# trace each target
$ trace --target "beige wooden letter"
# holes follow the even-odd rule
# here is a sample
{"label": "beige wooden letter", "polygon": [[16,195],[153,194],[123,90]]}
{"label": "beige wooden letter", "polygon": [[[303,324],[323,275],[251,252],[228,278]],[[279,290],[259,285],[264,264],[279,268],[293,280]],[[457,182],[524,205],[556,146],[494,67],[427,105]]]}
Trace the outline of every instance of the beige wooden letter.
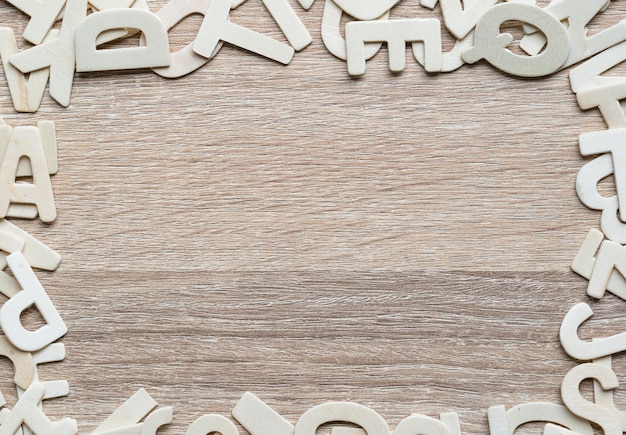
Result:
{"label": "beige wooden letter", "polygon": [[35,372],[36,368],[31,352],[25,352],[17,348],[4,336],[0,336],[0,356],[3,356],[7,358],[13,363],[15,371],[14,382],[18,387],[25,389],[32,383],[35,377]]}
{"label": "beige wooden letter", "polygon": [[[0,231],[8,233],[23,240],[24,246],[22,253],[31,267],[41,269],[52,271],[56,270],[61,261],[61,257],[58,253],[46,246],[38,240],[15,225],[4,219],[0,219]],[[0,252],[0,270],[6,266],[6,255]]]}
{"label": "beige wooden letter", "polygon": [[[626,413],[619,410],[616,406],[614,400],[614,390],[605,390],[597,379],[593,379],[594,389],[594,399],[595,403],[601,406],[615,411],[618,415],[622,426],[623,431],[626,427]],[[605,357],[594,359],[592,363],[606,367],[612,370],[612,356],[610,355]]]}
{"label": "beige wooden letter", "polygon": [[[31,72],[28,81],[23,74],[9,62],[9,58],[18,53],[16,41],[14,33],[12,29],[7,27],[0,27],[0,55],[9,89],[15,110],[18,112],[35,112],[39,109],[48,80],[50,72],[49,68],[44,68],[40,70]],[[46,39],[50,40],[58,36],[58,30],[52,30]]]}
{"label": "beige wooden letter", "polygon": [[568,311],[562,322],[559,335],[562,346],[567,354],[576,359],[586,361],[616,353],[626,350],[626,332],[615,335],[607,338],[597,339],[592,342],[582,341],[578,335],[578,328],[588,319],[594,314],[589,305],[585,303],[579,303]]}
{"label": "beige wooden letter", "polygon": [[58,37],[42,44],[21,52],[11,57],[9,61],[20,71],[27,73],[45,68],[50,68],[50,83],[49,92],[51,97],[64,107],[69,106],[70,102],[75,69],[75,31],[86,16],[87,0],[67,0],[61,28]]}
{"label": "beige wooden letter", "polygon": [[440,0],[440,4],[445,26],[459,41],[464,38],[470,33],[484,13],[488,11],[498,0],[476,0],[472,2],[464,1],[465,7],[464,9],[461,0]]}
{"label": "beige wooden letter", "polygon": [[[597,262],[595,255],[602,244],[604,237],[603,233],[595,229],[591,229],[579,249],[571,265],[572,270],[585,278],[590,279],[594,272],[594,268]],[[626,301],[626,278],[617,271],[610,271],[608,280],[605,286],[607,290]],[[592,296],[589,292],[588,287],[588,294]]]}
{"label": "beige wooden letter", "polygon": [[290,46],[259,33],[230,22],[228,18],[233,0],[213,0],[206,12],[196,40],[192,49],[199,55],[210,58],[221,40],[260,55],[284,64],[290,63],[294,54],[294,49]]}
{"label": "beige wooden letter", "polygon": [[[176,78],[184,76],[196,70],[206,64],[218,52],[222,45],[221,40],[208,58],[197,54],[193,50],[193,42],[189,44],[179,51],[170,54],[170,65],[166,67],[151,68],[155,73],[163,77],[170,78]],[[171,0],[160,9],[156,15],[161,20],[168,31],[187,17],[194,14],[199,14],[204,15],[212,0]],[[144,43],[144,39],[142,35],[142,44]]]}
{"label": "beige wooden letter", "polygon": [[6,0],[18,9],[31,17],[29,22],[23,33],[24,39],[36,45],[40,44],[52,28],[67,0]]}
{"label": "beige wooden letter", "polygon": [[358,21],[346,23],[346,38],[348,73],[354,76],[364,75],[366,69],[365,52],[365,43],[385,41],[388,45],[390,71],[396,72],[403,71],[406,62],[405,57],[406,42],[423,42],[425,51],[425,70],[429,72],[439,72],[442,67],[442,55],[440,22],[436,19],[408,19],[404,20],[380,21]]}
{"label": "beige wooden letter", "polygon": [[580,393],[580,383],[586,379],[591,378],[598,381],[604,390],[609,390],[617,388],[619,384],[618,380],[615,374],[611,369],[598,364],[588,363],[577,365],[565,375],[561,385],[561,395],[563,401],[570,411],[579,416],[599,425],[602,429],[605,435],[622,435],[621,423],[617,412],[588,401]]}
{"label": "beige wooden letter", "polygon": [[605,77],[600,75],[626,60],[626,41],[611,47],[571,70],[569,76],[572,90],[576,93],[579,106],[584,110],[597,107],[600,111],[609,129],[626,128],[626,117],[620,103],[621,99],[626,98],[626,77],[612,76]]}
{"label": "beige wooden letter", "polygon": [[156,410],[149,414],[145,419],[141,427],[140,435],[155,435],[160,427],[168,424],[172,422],[173,418],[173,407],[165,407]]}
{"label": "beige wooden letter", "polygon": [[250,392],[246,392],[236,405],[232,412],[233,417],[252,435],[293,435],[294,427],[291,423],[286,420],[270,407]]}
{"label": "beige wooden letter", "polygon": [[94,430],[94,434],[106,433],[136,425],[137,433],[140,431],[140,426],[136,424],[143,419],[147,415],[158,405],[145,390],[142,388],[121,405],[103,422]]}
{"label": "beige wooden letter", "polygon": [[[332,0],[326,0],[322,17],[322,39],[325,46],[330,53],[342,60],[347,60],[346,46],[346,42],[342,35],[341,28],[342,18],[344,13],[340,7]],[[378,53],[384,43],[380,42],[370,43],[365,44],[365,59],[368,60]],[[387,20],[390,14],[387,12],[377,19],[381,20]]]}
{"label": "beige wooden letter", "polygon": [[[567,32],[570,42],[570,52],[567,59],[562,68],[565,68],[579,62],[621,42],[626,39],[626,19],[589,37],[587,36],[588,32],[587,25],[606,5],[606,0],[587,0],[583,2],[576,0],[552,0],[550,4],[544,9],[560,21],[567,20]],[[523,37],[519,44],[528,54],[535,55],[540,52],[546,42],[545,37],[539,32],[535,31]]]}
{"label": "beige wooden letter", "polygon": [[62,435],[73,435],[77,433],[77,424],[75,420],[66,418],[58,422],[51,422],[46,416],[38,407],[38,405],[45,395],[45,388],[41,383],[33,382],[16,404],[12,411],[5,418],[0,427],[0,435],[14,435],[23,422],[34,432],[39,434]]}
{"label": "beige wooden letter", "polygon": [[[476,25],[474,47],[463,53],[463,59],[469,63],[474,63],[483,58],[495,67],[510,74],[525,77],[538,77],[548,75],[558,70],[566,60],[569,52],[569,40],[565,29],[558,20],[541,8],[527,4],[515,2],[499,4],[491,8],[481,17]],[[546,49],[540,54],[536,56],[523,56],[517,55],[505,48],[513,42],[513,35],[500,33],[500,27],[504,22],[517,20],[527,23],[539,29],[546,35],[548,42]]]}
{"label": "beige wooden letter", "polygon": [[[0,166],[0,185],[6,186],[0,193],[0,217],[7,216],[10,204],[15,203],[36,205],[41,220],[45,222],[53,222],[56,218],[56,210],[45,152],[41,140],[41,135],[38,128],[22,126],[14,128],[9,142],[4,153],[4,157]],[[18,167],[22,158],[27,158],[31,163],[33,183],[16,183],[16,178],[18,171]]]}
{"label": "beige wooden letter", "polygon": [[544,428],[553,423],[567,428],[581,435],[593,435],[593,429],[587,421],[571,413],[565,406],[557,404],[544,402],[532,402],[513,407],[507,411],[503,405],[493,406],[488,409],[488,416],[490,431],[490,435],[513,435],[516,430],[524,424],[536,422],[543,422],[547,423]]}
{"label": "beige wooden letter", "polygon": [[[150,12],[139,9],[110,9],[93,14],[87,17],[76,31],[76,66],[78,72],[132,69],[169,66],[170,62],[169,45],[166,29],[160,19]],[[145,46],[102,50],[97,50],[96,41],[99,34],[106,31],[119,28],[135,28],[141,30],[145,38]]]}
{"label": "beige wooden letter", "polygon": [[261,0],[274,19],[291,45],[296,51],[300,51],[311,44],[312,40],[311,36],[287,0]]}
{"label": "beige wooden letter", "polygon": [[373,20],[380,17],[400,2],[400,0],[334,0],[341,9],[349,15],[359,20]]}

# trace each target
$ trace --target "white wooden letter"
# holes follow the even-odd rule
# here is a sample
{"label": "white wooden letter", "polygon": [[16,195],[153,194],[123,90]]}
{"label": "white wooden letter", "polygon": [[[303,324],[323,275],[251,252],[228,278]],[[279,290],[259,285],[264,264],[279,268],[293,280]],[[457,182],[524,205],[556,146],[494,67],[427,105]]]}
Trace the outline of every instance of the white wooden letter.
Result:
{"label": "white wooden letter", "polygon": [[368,435],[389,435],[390,431],[389,427],[385,420],[377,413],[369,408],[355,403],[347,402],[329,402],[313,407],[303,414],[295,426],[294,435],[315,435],[317,428],[323,424],[333,422],[343,422],[352,423],[360,426],[366,431]]}
{"label": "white wooden letter", "polygon": [[[24,351],[33,352],[40,350],[66,334],[67,328],[53,304],[21,252],[17,252],[7,256],[7,262],[13,274],[21,286],[23,290],[3,304],[0,310],[0,324],[6,336],[14,346]],[[20,320],[21,313],[34,304],[47,324],[34,331],[30,331],[24,328]]]}
{"label": "white wooden letter", "polygon": [[402,420],[397,426],[394,432],[394,435],[451,435],[449,428],[441,421],[421,414],[414,414]]}
{"label": "white wooden letter", "polygon": [[621,221],[617,215],[619,207],[617,195],[606,198],[599,194],[597,186],[600,181],[613,173],[613,165],[612,156],[608,154],[604,154],[584,165],[580,170],[577,176],[576,183],[576,188],[578,196],[583,204],[592,209],[602,210],[601,221],[601,228],[603,233],[611,240],[622,244],[626,243],[626,224]]}
{"label": "white wooden letter", "polygon": [[583,134],[579,136],[579,141],[580,151],[583,156],[587,156],[597,154],[610,153],[612,157],[613,169],[617,193],[618,203],[620,207],[620,218],[626,222],[626,128],[619,129],[606,130]]}
{"label": "white wooden letter", "polygon": [[[239,435],[239,432],[236,426],[229,420],[225,417],[217,414],[209,414],[201,417],[194,421],[187,430],[186,435],[208,435],[216,432],[222,435]],[[250,432],[253,433],[256,435],[256,432]]]}

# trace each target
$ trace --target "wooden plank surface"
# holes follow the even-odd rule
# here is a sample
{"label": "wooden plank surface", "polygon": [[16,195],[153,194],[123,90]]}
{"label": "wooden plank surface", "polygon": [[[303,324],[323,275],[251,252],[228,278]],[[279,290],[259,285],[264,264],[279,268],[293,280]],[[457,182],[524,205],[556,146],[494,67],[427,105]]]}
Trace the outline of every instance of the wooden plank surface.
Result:
{"label": "wooden plank surface", "polygon": [[[486,410],[490,405],[559,400],[559,385],[564,374],[576,364],[559,348],[558,327],[568,308],[586,298],[586,281],[572,273],[568,266],[588,230],[599,226],[599,213],[586,209],[575,196],[575,176],[585,161],[577,151],[577,135],[605,128],[598,111],[581,112],[570,90],[566,71],[538,81],[509,77],[482,63],[448,74],[428,75],[412,60],[401,75],[388,72],[386,48],[370,61],[364,78],[350,79],[344,63],[326,52],[319,34],[324,1],[320,0],[307,12],[294,5],[315,40],[286,67],[226,45],[208,65],[180,80],[167,80],[147,71],[77,74],[70,108],[64,109],[46,96],[38,114],[14,114],[3,73],[0,77],[0,110],[9,125],[35,125],[38,120],[55,120],[59,144],[59,174],[52,177],[59,217],[52,225],[22,221],[17,223],[63,255],[63,263],[56,273],[37,273],[68,326],[66,362],[42,368],[41,379],[68,379],[72,395],[44,404],[52,417],[72,416],[79,421],[80,433],[88,433],[141,386],[163,406],[175,406],[175,420],[162,433],[182,434],[193,420],[205,413],[229,414],[243,392],[252,391],[293,423],[310,407],[329,400],[352,400],[374,408],[394,428],[401,419],[416,412],[436,417],[440,412],[458,411],[464,434],[487,433]],[[597,315],[580,333],[585,338],[622,332],[623,302],[610,296],[592,306]],[[233,13],[231,20],[285,41],[259,0],[250,0]],[[173,49],[192,41],[202,17],[192,17],[171,33]],[[27,18],[5,3],[0,4],[0,20],[21,35]],[[394,17],[434,16],[413,1],[405,0],[393,13]],[[623,19],[625,4],[615,1],[591,31]],[[0,385],[9,403],[15,398],[8,375]],[[150,0],[153,12],[166,2]],[[11,373],[8,361],[0,362],[5,373]],[[616,357],[617,374],[625,361]]]}

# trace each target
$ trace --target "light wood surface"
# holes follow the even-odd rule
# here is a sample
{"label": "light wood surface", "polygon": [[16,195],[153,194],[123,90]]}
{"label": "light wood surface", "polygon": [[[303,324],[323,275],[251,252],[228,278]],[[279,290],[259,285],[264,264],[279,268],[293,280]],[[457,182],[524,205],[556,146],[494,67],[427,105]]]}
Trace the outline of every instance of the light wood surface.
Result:
{"label": "light wood surface", "polygon": [[[191,75],[172,81],[147,71],[76,74],[71,105],[63,109],[46,94],[38,114],[17,114],[13,110],[4,75],[0,74],[0,110],[9,125],[34,125],[43,119],[56,122],[59,145],[59,173],[52,178],[59,218],[51,225],[27,221],[16,222],[64,256],[58,271],[37,273],[68,327],[66,361],[40,368],[41,380],[68,379],[71,396],[44,404],[49,416],[77,418],[81,433],[88,433],[142,386],[163,406],[174,406],[174,421],[163,434],[181,434],[200,414],[219,413],[227,416],[246,390],[254,393],[294,424],[307,409],[326,401],[351,400],[374,408],[394,427],[405,417],[416,412],[435,417],[441,412],[458,411],[464,434],[487,433],[486,409],[493,404],[511,406],[530,401],[559,401],[560,380],[576,363],[564,354],[558,341],[558,328],[567,310],[577,302],[589,302],[596,314],[579,332],[586,339],[623,332],[624,302],[609,294],[598,303],[585,296],[586,281],[568,268],[589,229],[599,227],[600,213],[586,209],[575,196],[575,176],[586,160],[578,154],[578,134],[606,128],[597,111],[581,112],[568,86],[567,71],[539,80],[513,79],[481,62],[449,74],[429,75],[412,59],[402,74],[389,73],[386,48],[369,62],[364,78],[349,78],[345,64],[325,51],[319,32],[324,1],[318,0],[308,12],[293,4],[315,41],[286,67],[225,44],[215,59]],[[230,20],[286,41],[259,0],[249,0],[232,14]],[[175,28],[170,36],[173,50],[191,42],[202,20],[196,16]],[[1,23],[21,34],[28,18],[3,2],[0,6]],[[594,25],[592,32],[624,18],[625,3],[616,1]],[[392,17],[438,16],[406,0],[392,12]],[[11,376],[0,379],[0,388],[10,404],[13,399]],[[625,361],[619,356],[613,358],[617,373],[624,373]],[[3,373],[12,373],[9,361],[1,360]],[[165,2],[150,0],[154,12]],[[617,407],[626,400],[618,390]]]}

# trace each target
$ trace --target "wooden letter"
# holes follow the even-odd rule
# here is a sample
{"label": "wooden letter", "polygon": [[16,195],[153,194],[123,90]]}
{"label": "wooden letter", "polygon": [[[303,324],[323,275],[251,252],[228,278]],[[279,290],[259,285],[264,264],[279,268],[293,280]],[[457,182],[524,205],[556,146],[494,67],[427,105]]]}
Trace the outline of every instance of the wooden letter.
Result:
{"label": "wooden letter", "polygon": [[413,414],[400,422],[397,426],[394,432],[394,435],[451,435],[449,428],[442,422],[436,419],[423,415],[417,414]]}
{"label": "wooden letter", "polygon": [[516,406],[506,411],[504,406],[493,406],[489,408],[488,413],[489,423],[491,435],[512,435],[521,426],[528,423],[538,422],[553,423],[567,428],[581,435],[593,435],[593,429],[587,421],[573,414],[565,406],[552,403],[542,402],[533,402]]}
{"label": "wooden letter", "polygon": [[[188,74],[196,70],[208,62],[218,52],[222,45],[221,40],[209,57],[200,56],[193,51],[193,42],[189,44],[179,51],[170,54],[170,67],[151,68],[155,73],[163,77],[170,78],[177,78]],[[168,31],[184,19],[193,14],[200,14],[204,15],[212,0],[200,0],[196,1],[184,0],[171,0],[157,13],[157,17],[161,20]]]}
{"label": "wooden letter", "polygon": [[50,85],[49,92],[51,97],[64,107],[69,106],[70,102],[75,69],[75,30],[86,17],[87,0],[67,0],[61,28],[58,37],[42,44],[21,52],[11,57],[9,61],[20,71],[27,73],[45,68],[50,68]]}
{"label": "wooden letter", "polygon": [[[588,38],[586,26],[596,15],[602,11],[606,4],[606,0],[587,0],[583,2],[576,0],[552,0],[550,4],[544,9],[560,21],[567,20],[567,32],[570,43],[570,52],[567,59],[562,68],[565,68],[579,62],[619,43],[626,39],[626,19]],[[544,36],[539,32],[535,31],[523,37],[519,44],[528,54],[535,55],[541,51],[546,41]]]}
{"label": "wooden letter", "polygon": [[66,418],[58,422],[52,423],[38,407],[45,394],[45,388],[41,383],[33,382],[28,388],[24,394],[18,401],[12,411],[5,418],[0,427],[0,435],[13,435],[24,422],[32,431],[39,434],[62,435],[74,435],[77,431],[77,424],[75,420]]}
{"label": "wooden letter", "polygon": [[581,341],[578,335],[578,328],[588,319],[594,314],[592,310],[587,303],[579,303],[571,308],[564,318],[562,322],[559,335],[562,346],[567,354],[576,359],[586,361],[605,356],[626,350],[626,332],[622,333],[606,338],[598,339],[591,342]]}
{"label": "wooden letter", "polygon": [[[33,352],[40,350],[66,334],[67,328],[53,304],[21,252],[17,252],[7,256],[7,262],[13,274],[21,286],[23,290],[3,304],[0,310],[0,324],[6,336],[14,346],[24,351]],[[34,304],[41,314],[46,324],[35,331],[30,331],[24,328],[20,320],[21,313]]]}
{"label": "wooden letter", "polygon": [[[185,435],[208,435],[216,432],[222,435],[239,435],[239,432],[236,426],[229,420],[223,416],[215,414],[209,414],[201,417],[194,421],[187,431]],[[250,432],[252,433],[256,435],[256,432]]]}
{"label": "wooden letter", "polygon": [[[626,426],[626,413],[619,410],[614,403],[614,390],[605,390],[597,379],[593,379],[594,389],[594,399],[595,403],[605,408],[611,409],[617,413],[622,426],[622,431]],[[612,356],[608,356],[595,359],[591,362],[606,367],[612,370]]]}
{"label": "wooden letter", "polygon": [[313,407],[303,414],[295,426],[294,435],[315,435],[317,428],[323,424],[333,422],[343,422],[352,423],[360,426],[366,431],[368,435],[389,435],[390,431],[389,427],[385,420],[376,412],[364,406],[355,403],[347,402],[329,402]]}
{"label": "wooden letter", "polygon": [[[78,72],[132,69],[169,66],[170,62],[169,45],[166,29],[160,19],[150,12],[140,9],[111,9],[93,14],[87,17],[76,31],[76,66]],[[104,50],[97,50],[96,39],[102,32],[120,28],[135,28],[141,30],[145,38],[145,46]]]}
{"label": "wooden letter", "polygon": [[296,51],[300,51],[312,43],[312,37],[304,26],[287,0],[261,0],[274,19],[291,45]]}
{"label": "wooden letter", "polygon": [[[510,74],[525,77],[539,77],[553,73],[559,69],[566,60],[569,52],[569,42],[566,30],[557,19],[539,7],[521,3],[513,2],[500,4],[489,9],[480,19],[476,25],[474,47],[463,54],[464,60],[469,63],[474,63],[483,58],[495,67]],[[513,53],[506,48],[513,40],[512,34],[500,34],[500,27],[505,21],[519,20],[540,29],[547,36],[548,44],[544,52],[536,56],[520,56]]]}
{"label": "wooden letter", "polygon": [[[611,270],[602,274],[608,273],[608,277],[600,274],[594,270],[597,260],[594,256],[602,244],[604,237],[603,233],[595,229],[591,229],[588,234],[571,264],[572,270],[585,278],[590,279],[593,274],[604,277],[607,281],[604,288],[622,299],[626,300],[626,279],[619,272]],[[599,294],[601,299],[603,293],[596,290],[592,290],[591,293]],[[588,288],[588,295],[593,297]]]}
{"label": "wooden letter", "polygon": [[165,407],[156,410],[149,414],[145,419],[141,427],[140,435],[155,435],[160,427],[165,425],[171,423],[173,419],[173,407]]}
{"label": "wooden letter", "polygon": [[610,153],[612,157],[613,171],[617,193],[618,203],[620,210],[620,217],[622,221],[626,221],[626,149],[626,129],[620,129],[606,130],[579,135],[579,141],[580,151],[583,156],[587,156],[597,154]]}
{"label": "wooden letter", "polygon": [[293,435],[294,427],[291,423],[286,420],[270,407],[250,392],[247,392],[239,401],[232,412],[233,417],[249,432],[253,435]]}
{"label": "wooden letter", "polygon": [[470,2],[465,1],[465,8],[464,10],[460,0],[440,0],[441,10],[446,28],[455,36],[457,40],[461,40],[467,36],[476,25],[481,16],[491,8],[498,0],[477,0]]}
{"label": "wooden letter", "polygon": [[0,355],[6,357],[13,363],[15,369],[14,382],[18,387],[25,389],[34,381],[36,367],[32,356],[31,352],[25,352],[17,348],[4,336],[0,336]]}
{"label": "wooden letter", "polygon": [[623,244],[626,243],[626,225],[617,216],[619,205],[617,195],[606,198],[599,194],[597,186],[600,181],[613,173],[613,163],[611,155],[605,154],[584,165],[580,170],[577,176],[576,183],[576,190],[581,202],[591,209],[602,210],[601,221],[601,228],[606,237],[613,241]]}
{"label": "wooden letter", "polygon": [[390,70],[396,72],[402,71],[405,66],[405,54],[406,42],[423,42],[425,51],[425,70],[429,72],[439,72],[442,67],[442,56],[440,22],[436,19],[408,19],[404,20],[380,21],[366,21],[350,22],[346,24],[346,38],[348,71],[349,75],[358,76],[363,75],[366,69],[365,58],[365,43],[385,41],[388,45]]}
{"label": "wooden letter", "polygon": [[31,17],[29,22],[23,33],[24,39],[35,45],[41,44],[41,43],[52,28],[54,24],[66,3],[66,0],[6,0],[18,9]]}
{"label": "wooden letter", "polygon": [[[347,60],[346,46],[346,42],[341,33],[341,26],[342,18],[344,14],[341,8],[339,8],[333,0],[326,0],[322,17],[322,39],[325,46],[330,53],[342,60]],[[378,42],[365,44],[365,59],[368,60],[378,53],[382,46],[382,41]],[[377,19],[381,20],[388,20],[390,13],[388,12]]]}
{"label": "wooden letter", "polygon": [[199,55],[210,58],[218,45],[219,41],[223,41],[268,58],[284,64],[290,63],[294,54],[294,49],[289,46],[257,32],[245,28],[229,21],[228,16],[231,8],[232,0],[212,0],[210,5],[206,12],[196,40],[192,48]]}
{"label": "wooden letter", "polygon": [[[128,399],[120,406],[102,423],[95,429],[93,433],[105,433],[114,431],[118,429],[122,429],[128,426],[135,425],[153,410],[158,405],[145,390],[142,388]],[[139,426],[137,426],[138,432],[140,431]]]}
{"label": "wooden letter", "polygon": [[[3,191],[0,191],[0,217],[7,216],[10,204],[15,203],[36,205],[41,220],[45,222],[53,222],[56,218],[56,210],[45,152],[41,139],[39,128],[22,126],[14,128],[9,142],[4,153],[3,159],[0,165],[0,183],[3,187]],[[27,158],[32,169],[33,183],[16,183],[16,177],[18,173],[18,167],[22,158]]]}
{"label": "wooden letter", "polygon": [[[0,231],[8,233],[23,240],[24,246],[22,253],[31,267],[52,271],[56,270],[61,261],[61,256],[56,252],[46,246],[35,238],[5,219],[0,219]],[[0,253],[0,270],[6,266],[6,256]]]}
{"label": "wooden letter", "polygon": [[[49,68],[44,68],[37,71],[33,71],[27,81],[22,73],[9,62],[9,58],[18,53],[16,41],[14,33],[12,29],[7,27],[0,27],[0,55],[9,89],[15,110],[19,112],[35,112],[39,109],[48,80],[50,72]],[[58,31],[54,30],[49,33],[48,41],[58,36]]]}
{"label": "wooden letter", "polygon": [[621,435],[622,431],[621,424],[617,412],[588,401],[581,394],[579,388],[581,382],[586,379],[591,378],[598,381],[604,390],[610,390],[618,387],[619,383],[615,374],[611,369],[598,364],[586,363],[575,367],[566,374],[562,382],[561,389],[561,395],[563,401],[570,411],[582,418],[587,419],[599,425],[602,429],[605,435]]}
{"label": "wooden letter", "polygon": [[375,20],[391,10],[394,6],[400,2],[400,0],[333,0],[341,9],[349,15],[359,20]]}

